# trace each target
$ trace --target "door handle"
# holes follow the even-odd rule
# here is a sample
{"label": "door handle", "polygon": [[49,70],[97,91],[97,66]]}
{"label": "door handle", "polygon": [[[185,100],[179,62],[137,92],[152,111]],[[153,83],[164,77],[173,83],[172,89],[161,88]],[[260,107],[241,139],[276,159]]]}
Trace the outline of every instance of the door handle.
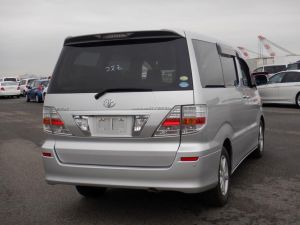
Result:
{"label": "door handle", "polygon": [[251,96],[243,95],[242,98],[245,99],[249,99],[250,97]]}

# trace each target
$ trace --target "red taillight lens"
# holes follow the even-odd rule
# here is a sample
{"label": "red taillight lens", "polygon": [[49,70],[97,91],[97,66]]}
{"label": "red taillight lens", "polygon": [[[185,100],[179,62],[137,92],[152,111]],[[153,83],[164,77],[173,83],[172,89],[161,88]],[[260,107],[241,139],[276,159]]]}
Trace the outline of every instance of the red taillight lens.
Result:
{"label": "red taillight lens", "polygon": [[64,122],[62,120],[53,118],[52,120],[51,118],[51,125],[56,126],[64,126]]}
{"label": "red taillight lens", "polygon": [[166,118],[162,124],[162,126],[166,127],[171,126],[179,126],[180,124],[180,118]]}
{"label": "red taillight lens", "polygon": [[70,131],[65,127],[64,121],[63,121],[58,113],[55,108],[51,107],[44,107],[43,112],[43,127],[45,132],[54,134],[67,135],[71,135]]}
{"label": "red taillight lens", "polygon": [[1,87],[1,91],[5,91],[4,87]]}
{"label": "red taillight lens", "polygon": [[64,122],[60,119],[52,118],[52,119],[48,117],[44,117],[46,118],[43,118],[43,124],[46,125],[60,126],[64,126]]}

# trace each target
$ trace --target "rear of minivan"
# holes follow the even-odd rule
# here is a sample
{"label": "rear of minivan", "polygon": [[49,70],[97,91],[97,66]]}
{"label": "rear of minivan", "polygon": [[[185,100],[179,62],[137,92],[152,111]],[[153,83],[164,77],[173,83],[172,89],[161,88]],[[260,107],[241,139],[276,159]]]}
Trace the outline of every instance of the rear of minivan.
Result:
{"label": "rear of minivan", "polygon": [[198,193],[215,187],[218,182],[219,161],[222,148],[217,142],[208,139],[206,134],[207,112],[205,97],[201,98],[198,93],[201,88],[199,77],[192,74],[191,57],[194,52],[184,33],[165,30],[159,31],[148,31],[101,34],[73,37],[66,39],[48,89],[43,111],[43,119],[44,131],[50,135],[43,146],[43,156],[47,182],[51,184],[59,183],[76,185],[79,192],[84,195],[84,186],[135,188],[157,190],[171,190],[189,193]]}

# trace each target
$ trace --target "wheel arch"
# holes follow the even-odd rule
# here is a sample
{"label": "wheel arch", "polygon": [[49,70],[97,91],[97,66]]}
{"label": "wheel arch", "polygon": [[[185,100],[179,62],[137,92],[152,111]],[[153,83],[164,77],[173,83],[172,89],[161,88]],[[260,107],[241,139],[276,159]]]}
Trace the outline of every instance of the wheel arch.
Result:
{"label": "wheel arch", "polygon": [[230,168],[230,174],[232,170],[232,144],[230,139],[228,138],[226,138],[223,143],[223,146],[221,147],[225,147],[229,156],[229,162],[230,160],[229,166],[230,166],[229,170]]}
{"label": "wheel arch", "polygon": [[261,121],[263,125],[263,129],[265,129],[265,120],[263,114],[260,118],[260,122]]}

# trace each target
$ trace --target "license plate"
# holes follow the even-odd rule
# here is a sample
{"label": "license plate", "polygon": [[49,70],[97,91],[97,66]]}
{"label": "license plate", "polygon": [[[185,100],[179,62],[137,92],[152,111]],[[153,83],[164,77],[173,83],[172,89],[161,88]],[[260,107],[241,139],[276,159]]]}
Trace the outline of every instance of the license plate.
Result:
{"label": "license plate", "polygon": [[92,117],[90,121],[89,122],[91,125],[90,130],[91,128],[91,134],[94,136],[109,137],[118,136],[122,136],[127,137],[132,136],[133,117],[129,116],[95,116],[97,117]]}

